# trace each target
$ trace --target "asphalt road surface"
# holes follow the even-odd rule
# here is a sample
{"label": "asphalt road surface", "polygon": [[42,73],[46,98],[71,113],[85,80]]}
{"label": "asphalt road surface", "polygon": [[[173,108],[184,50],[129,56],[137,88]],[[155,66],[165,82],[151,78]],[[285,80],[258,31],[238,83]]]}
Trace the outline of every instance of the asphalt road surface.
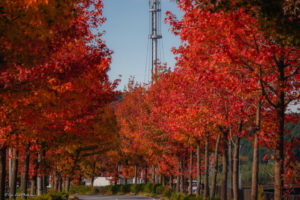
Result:
{"label": "asphalt road surface", "polygon": [[150,197],[135,196],[123,195],[78,195],[80,196],[76,196],[81,200],[157,200],[157,199]]}

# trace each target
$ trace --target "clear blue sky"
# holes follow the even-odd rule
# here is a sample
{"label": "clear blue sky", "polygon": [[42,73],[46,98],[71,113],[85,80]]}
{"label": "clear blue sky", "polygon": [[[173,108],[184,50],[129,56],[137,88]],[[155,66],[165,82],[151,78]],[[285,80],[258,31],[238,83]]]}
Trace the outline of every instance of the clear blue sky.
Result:
{"label": "clear blue sky", "polygon": [[[151,43],[148,38],[150,32],[149,23],[149,0],[103,0],[104,6],[103,15],[108,19],[102,27],[106,32],[103,38],[106,42],[107,46],[113,51],[111,69],[108,74],[109,74],[110,80],[115,80],[121,75],[122,80],[118,88],[122,90],[127,83],[130,76],[134,76],[138,82],[148,82],[150,78],[151,58]],[[161,0],[161,4],[162,10],[161,14],[162,22],[162,33],[163,37],[160,41],[159,45],[159,52],[160,58],[163,63],[167,63],[169,67],[173,67],[175,63],[174,55],[171,52],[171,48],[179,45],[180,42],[179,38],[174,36],[169,30],[169,25],[164,23],[165,13],[168,10],[179,16],[180,12],[175,2],[171,0]]]}

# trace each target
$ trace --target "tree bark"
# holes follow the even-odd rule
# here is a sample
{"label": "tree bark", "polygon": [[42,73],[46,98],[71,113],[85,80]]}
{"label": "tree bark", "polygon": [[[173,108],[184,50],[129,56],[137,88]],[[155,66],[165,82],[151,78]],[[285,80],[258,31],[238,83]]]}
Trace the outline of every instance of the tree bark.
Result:
{"label": "tree bark", "polygon": [[6,151],[7,147],[6,146],[2,146],[0,149],[0,177],[1,175],[0,182],[0,200],[5,200],[5,188],[6,172]]}
{"label": "tree bark", "polygon": [[155,166],[153,166],[152,169],[152,183],[155,184],[155,175],[156,177],[155,170]]}
{"label": "tree bark", "polygon": [[137,184],[138,172],[138,168],[136,164],[135,166],[135,171],[134,180],[134,184]]}
{"label": "tree bark", "polygon": [[172,190],[173,188],[173,176],[171,174],[169,181],[169,185]]}
{"label": "tree bark", "polygon": [[18,165],[18,152],[15,147],[14,149],[13,147],[12,152],[12,157],[11,174],[11,187],[9,189],[9,196],[10,198],[14,198],[15,200],[16,196],[16,187],[17,181]]}
{"label": "tree bark", "polygon": [[201,163],[200,148],[200,141],[197,141],[197,185],[196,196],[199,196],[200,195],[201,185]]}
{"label": "tree bark", "polygon": [[216,179],[218,171],[218,158],[219,148],[220,138],[220,134],[218,134],[218,135],[215,148],[214,163],[213,171],[212,180],[211,192],[210,196],[211,200],[215,195],[216,181]]}
{"label": "tree bark", "polygon": [[148,182],[148,166],[146,166],[145,169],[145,184],[149,183]]}
{"label": "tree bark", "polygon": [[189,161],[190,159],[190,164],[189,169],[190,167],[189,172],[189,193],[191,196],[192,192],[192,181],[193,179],[192,174],[193,160],[193,152],[194,151],[190,150],[190,157]]}
{"label": "tree bark", "polygon": [[25,158],[23,171],[21,175],[21,189],[22,193],[21,194],[21,198],[25,198],[26,200],[27,196],[28,179],[29,166],[30,158],[30,144],[29,142],[26,146],[25,154]]}
{"label": "tree bark", "polygon": [[58,192],[62,192],[62,178],[60,174],[58,174]]}
{"label": "tree bark", "polygon": [[258,182],[259,164],[259,159],[258,161],[259,155],[259,150],[258,137],[258,133],[260,129],[261,123],[261,99],[259,99],[256,112],[256,129],[254,135],[254,144],[253,155],[252,170],[252,174],[251,193],[251,200],[257,200],[258,186]]}
{"label": "tree bark", "polygon": [[[233,198],[234,200],[238,200],[239,198],[239,154],[240,138],[238,134],[234,142],[234,147],[233,164],[233,175],[232,173],[233,181]],[[238,133],[239,135],[242,131],[243,121],[239,123]]]}
{"label": "tree bark", "polygon": [[276,144],[275,151],[275,156],[274,175],[274,200],[281,200],[283,196],[283,180],[282,175],[284,170],[283,166],[284,160],[283,151],[284,137],[284,116],[284,107],[282,107],[277,110],[277,118],[279,119],[278,132],[275,137]]}
{"label": "tree bark", "polygon": [[56,192],[58,191],[58,177],[57,172],[55,172],[54,176],[53,179],[54,177],[53,184],[53,191]]}
{"label": "tree bark", "polygon": [[185,182],[184,184],[185,180],[184,182],[184,162],[182,158],[180,163],[181,165],[180,169],[181,167],[180,182],[180,192],[183,193],[184,193]]}
{"label": "tree bark", "polygon": [[209,149],[209,137],[208,133],[206,133],[205,140],[205,162],[204,160],[205,164],[204,169],[205,169],[204,176],[204,183],[203,198],[204,200],[208,198],[209,196],[208,175],[209,177],[209,151],[208,153]]}
{"label": "tree bark", "polygon": [[241,138],[237,137],[234,146],[233,164],[233,175],[232,173],[233,181],[233,198],[234,200],[238,200],[239,198],[239,166],[239,149],[240,139]]}
{"label": "tree bark", "polygon": [[283,179],[282,175],[284,171],[284,137],[285,115],[285,107],[286,109],[285,100],[285,90],[284,92],[286,86],[285,67],[284,58],[282,55],[277,63],[276,61],[279,74],[277,87],[279,92],[278,91],[277,98],[277,105],[276,109],[277,113],[277,132],[275,138],[276,145],[275,146],[275,153],[274,174],[274,200],[279,200],[283,199]]}
{"label": "tree bark", "polygon": [[180,192],[180,177],[181,169],[180,171],[181,164],[180,163],[180,159],[178,156],[178,171],[176,185],[176,192]]}
{"label": "tree bark", "polygon": [[[228,173],[230,181],[229,182],[230,194],[230,198],[234,197],[233,196],[233,160],[232,143],[232,137],[228,142]],[[230,135],[232,135],[231,132],[231,128],[230,131]]]}
{"label": "tree bark", "polygon": [[95,171],[96,169],[96,161],[95,160],[93,164],[92,168],[93,166],[92,173],[91,182],[91,186],[94,187]]}
{"label": "tree bark", "polygon": [[69,192],[70,188],[70,183],[71,181],[69,177],[66,177],[65,184],[65,192]]}
{"label": "tree bark", "polygon": [[32,196],[36,195],[36,176],[32,178],[31,182],[30,195]]}
{"label": "tree bark", "polygon": [[41,169],[41,162],[42,160],[41,155],[42,154],[38,153],[37,164],[38,162],[37,168],[38,166],[37,171],[37,194],[38,196],[42,195],[43,191],[42,186],[43,188],[43,183],[42,178],[41,171],[40,167]]}
{"label": "tree bark", "polygon": [[221,200],[227,200],[227,185],[228,167],[228,130],[224,130],[226,131],[223,131],[223,153],[222,170],[221,193]]}

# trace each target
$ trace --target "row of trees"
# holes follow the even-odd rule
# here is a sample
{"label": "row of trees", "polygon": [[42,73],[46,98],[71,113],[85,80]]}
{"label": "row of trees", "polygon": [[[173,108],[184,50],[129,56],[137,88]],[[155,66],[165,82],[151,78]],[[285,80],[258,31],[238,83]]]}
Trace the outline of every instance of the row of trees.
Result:
{"label": "row of trees", "polygon": [[[31,184],[31,194],[41,194],[46,192],[49,176],[51,177],[53,191],[60,191],[64,182],[67,191],[71,180],[81,180],[81,176],[93,176],[101,166],[95,162],[112,149],[116,149],[118,139],[116,122],[111,105],[118,93],[114,91],[119,81],[110,82],[107,75],[112,53],[101,39],[102,32],[99,32],[102,24],[105,20],[102,16],[102,9],[103,5],[101,0],[74,0],[64,1],[56,0],[34,1],[30,0],[14,1],[0,1],[0,4],[0,114],[0,199],[4,200],[8,185],[10,197],[15,197],[17,181],[21,185],[22,197],[26,198],[29,179]],[[7,178],[5,171],[9,171],[9,178]]]}
{"label": "row of trees", "polygon": [[[295,185],[300,178],[295,175],[298,170],[293,151],[299,143],[299,137],[284,142],[284,135],[289,133],[285,130],[285,124],[298,120],[296,115],[288,114],[288,105],[299,103],[299,71],[300,65],[298,43],[296,38],[297,30],[291,29],[290,24],[295,25],[297,19],[282,0],[270,4],[242,1],[208,1],[184,0],[177,3],[184,14],[180,21],[171,13],[167,13],[167,20],[171,25],[172,31],[181,38],[181,45],[172,51],[177,55],[177,65],[173,71],[158,65],[154,73],[151,85],[142,86],[131,81],[123,95],[123,100],[117,104],[116,109],[117,120],[120,126],[120,139],[123,152],[123,159],[118,161],[126,170],[126,166],[138,166],[145,169],[144,173],[146,181],[149,167],[153,176],[157,173],[161,175],[163,181],[167,176],[172,185],[173,178],[177,176],[177,191],[185,191],[184,179],[189,178],[189,193],[192,193],[192,179],[197,176],[197,194],[200,195],[201,178],[202,174],[204,183],[203,194],[204,199],[215,196],[216,178],[218,166],[218,154],[222,155],[221,199],[227,199],[227,180],[231,179],[234,199],[239,199],[238,185],[239,175],[239,144],[241,138],[249,139],[254,147],[252,167],[252,175],[251,200],[257,199],[258,182],[259,147],[264,146],[271,150],[266,158],[274,161],[274,200],[283,199],[285,188]],[[286,28],[294,31],[289,33],[279,28],[281,22],[286,22]],[[209,187],[209,167],[213,164],[213,173],[211,179],[211,187]],[[278,18],[283,18],[279,23]],[[275,9],[278,13],[274,14]]]}

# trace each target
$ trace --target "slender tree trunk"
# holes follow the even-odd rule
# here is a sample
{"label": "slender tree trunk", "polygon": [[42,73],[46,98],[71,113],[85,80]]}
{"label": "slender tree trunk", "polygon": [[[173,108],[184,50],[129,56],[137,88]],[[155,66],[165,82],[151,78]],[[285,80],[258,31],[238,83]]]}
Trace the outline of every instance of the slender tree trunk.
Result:
{"label": "slender tree trunk", "polygon": [[238,200],[239,198],[239,151],[240,139],[241,138],[237,137],[234,146],[233,164],[233,198],[234,200]]}
{"label": "slender tree trunk", "polygon": [[155,170],[155,166],[153,166],[152,169],[152,183],[155,184],[155,177],[156,175]]}
{"label": "slender tree trunk", "polygon": [[62,178],[60,174],[58,176],[58,190],[56,191],[61,192],[62,192]]}
{"label": "slender tree trunk", "polygon": [[39,162],[38,164],[38,159],[34,159],[33,164],[34,175],[33,176],[31,180],[31,185],[30,194],[33,196],[37,194],[37,176],[38,170],[39,166],[38,168]]}
{"label": "slender tree trunk", "polygon": [[149,183],[148,182],[148,166],[146,166],[145,169],[145,184]]}
{"label": "slender tree trunk", "polygon": [[181,170],[180,169],[181,165],[180,161],[180,157],[178,157],[178,171],[176,185],[176,192],[180,192],[180,176]]}
{"label": "slender tree trunk", "polygon": [[135,171],[134,180],[134,184],[137,184],[138,172],[138,167],[139,166],[135,165]]}
{"label": "slender tree trunk", "polygon": [[169,184],[171,189],[173,189],[173,175],[170,176]]}
{"label": "slender tree trunk", "polygon": [[189,193],[191,196],[192,192],[192,181],[193,179],[192,174],[193,160],[193,152],[194,151],[190,150],[190,157],[189,161],[190,159],[190,164],[189,169],[190,167],[189,172]]}
{"label": "slender tree trunk", "polygon": [[93,164],[92,168],[93,166],[92,173],[91,182],[91,186],[94,187],[95,171],[96,169],[96,161],[95,160]]}
{"label": "slender tree trunk", "polygon": [[66,177],[65,183],[66,181],[65,186],[65,192],[69,192],[70,188],[70,183],[71,181],[69,177]]}
{"label": "slender tree trunk", "polygon": [[162,186],[165,186],[166,184],[166,179],[165,181],[166,177],[164,174],[161,175],[162,179],[162,184],[161,182]]}
{"label": "slender tree trunk", "polygon": [[197,185],[196,196],[199,196],[200,195],[201,185],[201,163],[200,148],[200,141],[197,141]]}
{"label": "slender tree trunk", "polygon": [[[239,200],[239,151],[240,141],[240,137],[241,136],[237,135],[235,140],[234,143],[234,147],[233,164],[233,175],[232,173],[233,181],[233,199],[235,200]],[[243,121],[239,123],[238,133],[239,135],[242,131]]]}
{"label": "slender tree trunk", "polygon": [[209,197],[209,188],[208,183],[209,185],[208,181],[209,171],[209,151],[208,153],[209,149],[209,137],[208,133],[206,133],[205,142],[205,164],[204,169],[205,167],[204,178],[204,183],[203,198],[204,200]]}
{"label": "slender tree trunk", "polygon": [[40,153],[38,153],[38,157],[37,161],[38,165],[36,166],[38,166],[37,171],[37,194],[38,196],[42,195],[43,189],[42,190],[43,184],[41,172],[41,164],[42,158]]}
{"label": "slender tree trunk", "polygon": [[28,143],[26,147],[25,154],[25,159],[23,171],[21,175],[21,190],[22,192],[21,197],[26,199],[27,197],[28,178],[29,167],[30,157],[30,143]]}
{"label": "slender tree trunk", "polygon": [[0,200],[5,200],[5,189],[6,173],[6,151],[7,147],[6,146],[2,146],[0,149],[0,177],[1,175],[0,182]]}
{"label": "slender tree trunk", "polygon": [[12,186],[12,159],[13,157],[12,148],[8,148],[8,157],[9,155],[8,163],[9,167],[8,165],[9,168],[8,171],[8,191]]}
{"label": "slender tree trunk", "polygon": [[222,165],[223,163],[222,169],[223,167],[222,171],[221,192],[221,200],[227,200],[227,184],[228,166],[228,131],[226,130],[224,131],[223,132],[223,158]]}
{"label": "slender tree trunk", "polygon": [[35,196],[36,194],[36,176],[34,176],[31,181],[30,194],[31,196]]}
{"label": "slender tree trunk", "polygon": [[43,175],[42,180],[43,181],[42,184],[43,182],[42,193],[45,194],[47,193],[48,177],[48,176]]}
{"label": "slender tree trunk", "polygon": [[55,172],[54,176],[53,179],[54,177],[53,184],[53,191],[56,192],[58,191],[58,180],[59,182],[58,178],[58,174],[59,173]]}
{"label": "slender tree trunk", "polygon": [[257,200],[258,184],[259,163],[259,159],[258,161],[259,155],[259,150],[258,137],[258,133],[260,129],[261,123],[261,99],[259,99],[256,112],[256,129],[254,135],[254,144],[253,155],[252,170],[252,174],[251,193],[251,200]]}
{"label": "slender tree trunk", "polygon": [[10,198],[14,198],[15,200],[16,196],[16,189],[17,181],[18,165],[18,152],[15,147],[14,149],[13,147],[12,152],[12,164],[11,173],[13,173],[9,176],[11,176],[11,187],[9,189],[9,194]]}
{"label": "slender tree trunk", "polygon": [[284,119],[285,115],[284,112],[284,108],[283,106],[279,108],[277,112],[277,118],[279,119],[278,132],[275,137],[276,144],[275,151],[274,180],[274,200],[281,200],[283,196],[283,180],[282,175],[284,170],[283,166],[284,160],[283,152],[284,153],[283,149],[284,139]]}
{"label": "slender tree trunk", "polygon": [[181,159],[181,163],[179,164],[181,164],[181,168],[180,181],[180,192],[183,193],[184,193],[185,182],[184,184],[185,180],[184,182],[184,163],[183,159]]}
{"label": "slender tree trunk", "polygon": [[[233,160],[232,143],[232,137],[228,142],[228,174],[230,178],[228,179],[230,179],[229,183],[230,193],[230,198],[233,198]],[[231,132],[231,128],[230,131],[230,135],[232,135]]]}
{"label": "slender tree trunk", "polygon": [[218,134],[218,135],[215,148],[214,163],[213,173],[212,177],[212,181],[211,192],[210,196],[211,200],[215,195],[216,181],[217,174],[218,172],[218,158],[219,148],[220,138],[220,134]]}

